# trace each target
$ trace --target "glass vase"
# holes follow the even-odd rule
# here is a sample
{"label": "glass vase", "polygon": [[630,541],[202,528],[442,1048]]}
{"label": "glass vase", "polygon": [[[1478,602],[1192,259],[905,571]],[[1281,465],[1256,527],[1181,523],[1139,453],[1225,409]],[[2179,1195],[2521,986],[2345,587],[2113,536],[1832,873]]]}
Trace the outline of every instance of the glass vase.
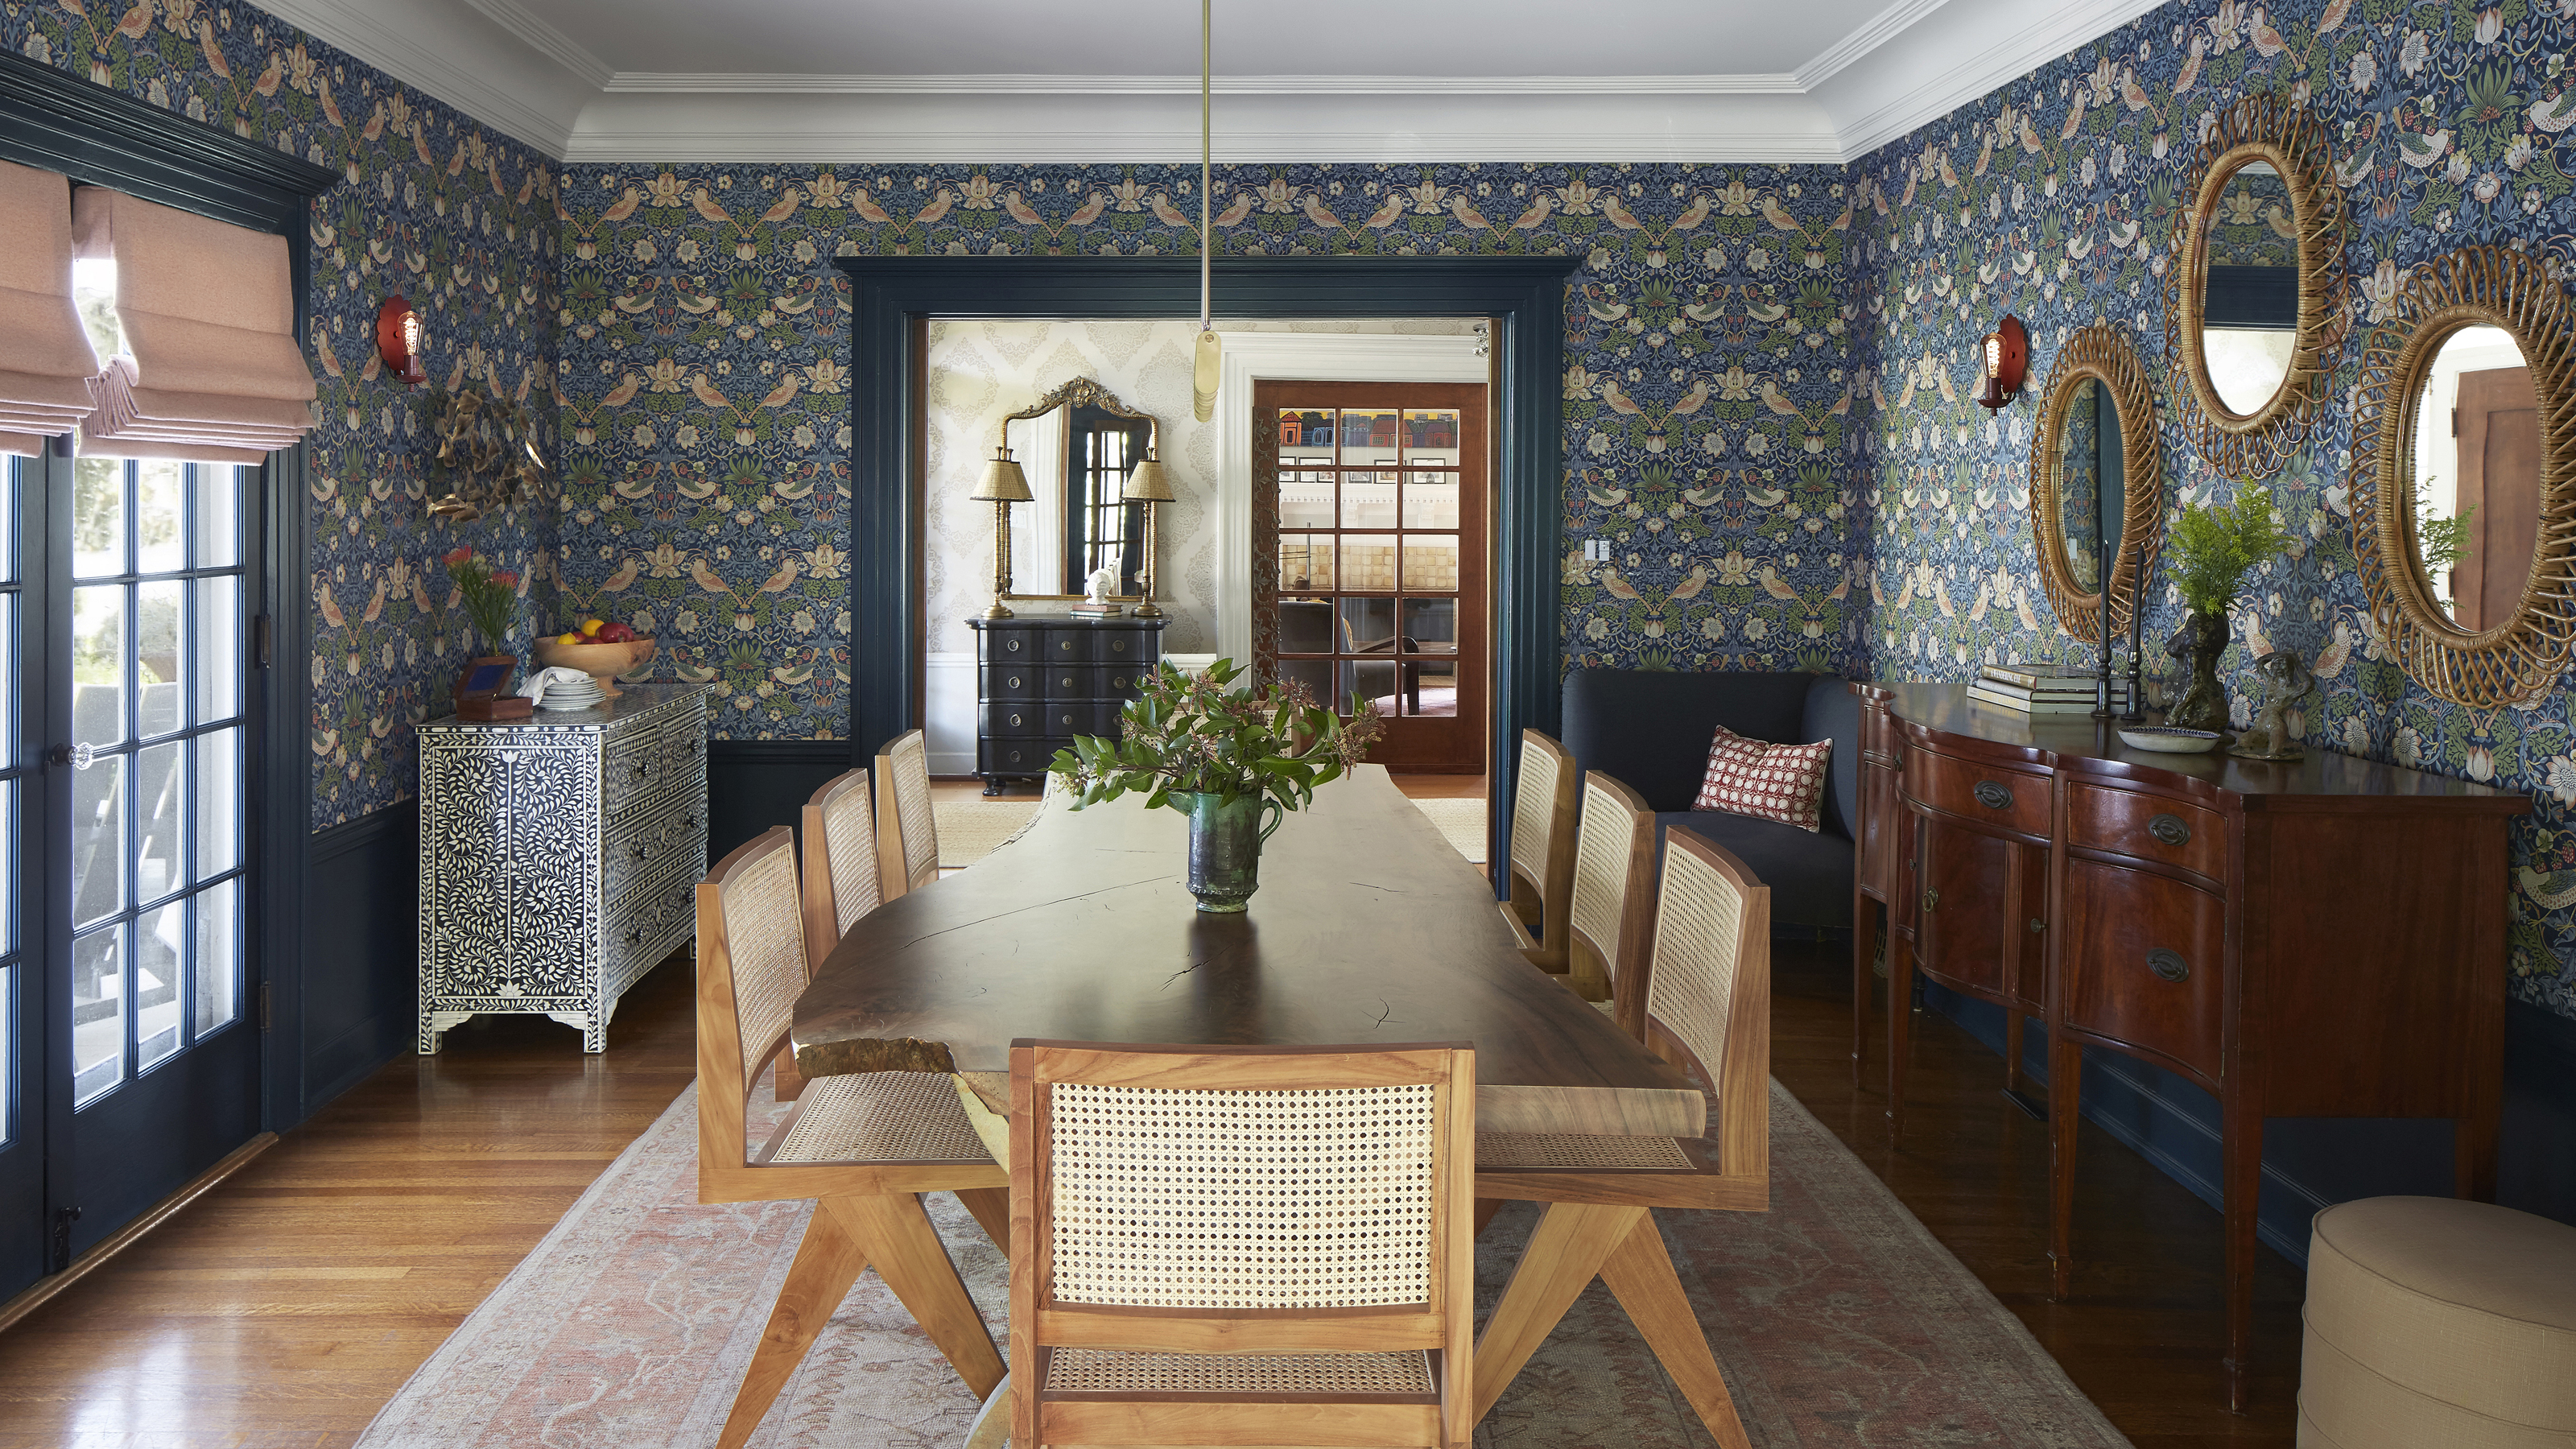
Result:
{"label": "glass vase", "polygon": [[1176,792],[1169,798],[1184,805],[1189,818],[1188,888],[1197,899],[1200,912],[1239,913],[1247,910],[1249,897],[1258,890],[1258,869],[1261,846],[1284,818],[1284,809],[1266,795],[1246,794],[1229,799],[1214,793]]}
{"label": "glass vase", "polygon": [[2225,614],[2211,615],[2193,611],[2185,622],[2190,668],[2189,684],[2168,712],[2165,723],[2172,727],[2223,732],[2230,728],[2230,703],[2218,673],[2218,665],[2231,639]]}

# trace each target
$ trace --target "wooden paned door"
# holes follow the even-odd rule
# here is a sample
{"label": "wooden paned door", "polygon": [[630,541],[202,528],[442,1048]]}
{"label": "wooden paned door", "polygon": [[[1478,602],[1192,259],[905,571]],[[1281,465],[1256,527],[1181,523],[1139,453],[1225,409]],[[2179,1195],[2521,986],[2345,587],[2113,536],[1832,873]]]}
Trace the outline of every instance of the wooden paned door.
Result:
{"label": "wooden paned door", "polygon": [[1370,753],[1371,762],[1415,772],[1481,774],[1486,769],[1488,651],[1486,388],[1477,384],[1403,384],[1276,381],[1255,384],[1254,627],[1259,665],[1282,683],[1299,684],[1347,718],[1372,703],[1386,722],[1386,736]]}
{"label": "wooden paned door", "polygon": [[2454,620],[2464,629],[2477,632],[2504,624],[2516,611],[2529,577],[2532,543],[2538,528],[2538,486],[2541,458],[2536,396],[2528,367],[2513,367],[2460,373],[2454,419],[2459,475],[2457,498],[2462,513],[2473,509],[2470,545],[2453,571]]}
{"label": "wooden paned door", "polygon": [[249,786],[253,720],[247,605],[258,531],[247,525],[257,472],[236,467],[60,456],[7,459],[10,528],[0,543],[0,638],[10,650],[0,709],[11,739],[0,789],[13,855],[0,927],[0,1055],[9,1088],[0,1119],[0,1297],[66,1265],[258,1132],[260,1047],[247,960],[255,792]]}

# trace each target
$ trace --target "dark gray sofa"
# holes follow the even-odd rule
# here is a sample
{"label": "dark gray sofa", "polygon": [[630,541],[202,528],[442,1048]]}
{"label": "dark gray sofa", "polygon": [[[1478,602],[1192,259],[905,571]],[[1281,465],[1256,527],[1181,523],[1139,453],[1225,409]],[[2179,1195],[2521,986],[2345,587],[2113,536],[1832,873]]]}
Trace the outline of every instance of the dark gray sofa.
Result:
{"label": "dark gray sofa", "polygon": [[[1684,825],[1738,855],[1770,888],[1774,928],[1850,928],[1858,781],[1859,703],[1839,676],[1803,673],[1677,672],[1577,668],[1564,682],[1561,741],[1582,771],[1603,770],[1637,791],[1658,814],[1659,826]],[[1714,725],[1721,724],[1743,736],[1778,743],[1806,743],[1830,737],[1833,743],[1820,833],[1738,815],[1690,809],[1703,777]]]}

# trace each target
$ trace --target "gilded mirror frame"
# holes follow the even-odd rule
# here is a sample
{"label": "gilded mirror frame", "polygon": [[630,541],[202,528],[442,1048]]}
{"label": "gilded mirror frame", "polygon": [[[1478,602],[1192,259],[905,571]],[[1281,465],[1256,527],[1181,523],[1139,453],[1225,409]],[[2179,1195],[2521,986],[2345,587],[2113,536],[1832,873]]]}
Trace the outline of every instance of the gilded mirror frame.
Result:
{"label": "gilded mirror frame", "polygon": [[[2530,703],[2559,685],[2576,631],[2576,306],[2542,261],[2520,250],[2479,245],[2448,252],[2411,270],[2364,349],[2356,398],[2350,512],[2357,563],[2374,624],[2409,677],[2441,698],[2480,709]],[[2413,415],[2443,344],[2462,327],[2481,324],[2505,329],[2524,354],[2538,407],[2541,453],[2534,557],[2518,605],[2505,623],[2482,631],[2463,630],[2435,601],[2420,562],[2415,528]]]}
{"label": "gilded mirror frame", "polygon": [[[2327,132],[2311,111],[2275,94],[2247,96],[2219,113],[2195,160],[2197,182],[2188,204],[2175,212],[2166,268],[2166,351],[2181,428],[2206,461],[2230,479],[2267,476],[2310,436],[2333,381],[2328,360],[2344,340],[2342,261],[2346,219],[2341,192],[2333,181]],[[2221,400],[2210,377],[2202,343],[2208,263],[2207,229],[2230,179],[2246,165],[2266,161],[2285,183],[2294,217],[2299,275],[2296,342],[2286,374],[2264,407],[2251,414],[2237,414]]]}
{"label": "gilded mirror frame", "polygon": [[[1152,426],[1152,448],[1159,448],[1161,423],[1156,415],[1130,408],[1102,384],[1088,377],[1076,376],[1050,390],[1032,405],[1003,417],[997,425],[996,443],[1007,447],[1011,424],[1036,420],[1061,407],[1096,407],[1113,415],[1144,421]],[[1087,596],[1079,593],[1004,592],[999,595],[1002,600],[1049,601],[1079,601]],[[1118,593],[1105,596],[1120,603],[1136,602],[1145,597],[1140,593]],[[999,537],[995,543],[1000,562],[1007,568],[1008,537]]]}
{"label": "gilded mirror frame", "polygon": [[2075,639],[2099,643],[2106,592],[2081,590],[2065,553],[2059,441],[2080,384],[2089,380],[2101,381],[2116,408],[2121,436],[2123,491],[2121,546],[2106,582],[2114,632],[2125,632],[2138,602],[2139,542],[2143,540],[2148,577],[2161,550],[2164,511],[2161,442],[2148,375],[2123,328],[2098,321],[2073,333],[2055,354],[2046,383],[2031,458],[2032,514],[2035,550],[2044,587],[2061,629]]}

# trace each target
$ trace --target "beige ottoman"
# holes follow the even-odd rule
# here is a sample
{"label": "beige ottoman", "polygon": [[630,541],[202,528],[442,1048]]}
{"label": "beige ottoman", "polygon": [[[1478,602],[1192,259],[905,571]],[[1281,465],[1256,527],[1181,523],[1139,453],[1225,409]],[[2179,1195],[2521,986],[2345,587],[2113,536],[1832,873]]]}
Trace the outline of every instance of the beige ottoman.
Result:
{"label": "beige ottoman", "polygon": [[2428,1197],[2381,1197],[2331,1206],[2314,1218],[2305,1309],[2298,1445],[2305,1449],[2567,1449],[2576,1446],[2576,1228],[2492,1204]]}

